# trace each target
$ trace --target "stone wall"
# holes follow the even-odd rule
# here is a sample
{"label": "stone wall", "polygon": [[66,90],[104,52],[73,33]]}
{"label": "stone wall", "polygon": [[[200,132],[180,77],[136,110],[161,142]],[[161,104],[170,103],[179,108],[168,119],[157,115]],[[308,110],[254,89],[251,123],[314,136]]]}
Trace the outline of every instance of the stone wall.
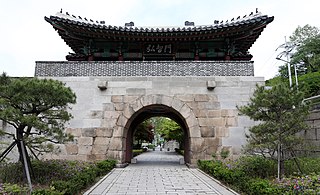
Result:
{"label": "stone wall", "polygon": [[315,148],[314,150],[316,155],[320,156],[320,109],[312,110],[307,120],[307,124],[309,125],[310,129],[306,130],[307,131],[300,132],[300,134],[305,140],[307,144],[312,144],[310,145],[315,146]]}
{"label": "stone wall", "polygon": [[81,62],[72,61],[68,62],[64,61],[56,62],[46,62],[41,61],[37,62],[36,61],[35,76],[69,77],[70,76],[254,76],[253,61],[150,61],[146,62],[132,61],[126,61],[122,62],[116,61],[86,62],[81,61]]}
{"label": "stone wall", "polygon": [[[60,146],[61,154],[51,154],[45,158],[52,158],[86,160],[98,160],[108,158],[114,158],[123,164],[126,151],[126,134],[129,122],[134,114],[150,105],[157,104],[167,106],[179,113],[187,125],[190,144],[190,160],[194,165],[197,159],[210,159],[212,154],[223,149],[229,149],[234,156],[239,155],[242,146],[245,142],[245,130],[255,124],[244,116],[239,116],[235,105],[242,105],[247,103],[255,88],[256,83],[263,84],[263,78],[240,76],[182,77],[132,77],[49,77],[66,83],[77,94],[77,104],[73,105],[71,111],[74,117],[69,123],[67,131],[75,135],[75,142]],[[216,85],[213,90],[207,88],[207,81],[214,81]],[[107,89],[100,88],[103,84]]]}

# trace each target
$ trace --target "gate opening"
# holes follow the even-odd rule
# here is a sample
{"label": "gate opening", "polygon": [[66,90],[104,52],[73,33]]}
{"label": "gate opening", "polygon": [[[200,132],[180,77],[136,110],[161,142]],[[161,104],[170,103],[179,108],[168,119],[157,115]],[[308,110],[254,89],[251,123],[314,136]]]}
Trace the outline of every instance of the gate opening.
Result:
{"label": "gate opening", "polygon": [[[159,145],[164,149],[168,150],[168,147],[163,148],[164,144],[168,143],[169,139],[178,139],[179,145],[178,149],[182,149],[185,163],[190,163],[190,141],[189,130],[183,117],[177,111],[170,107],[159,104],[154,105],[150,105],[142,108],[135,113],[128,121],[126,125],[126,139],[125,162],[130,163],[133,156],[133,150],[143,146],[142,145],[142,139],[144,139],[151,141],[151,137],[147,137],[153,135],[153,142],[155,145]],[[157,128],[161,122],[164,122],[172,124],[176,123],[176,130],[175,135],[167,135],[163,132],[160,132]],[[141,128],[145,128],[146,131],[144,135],[140,132]],[[136,139],[140,137],[142,138],[141,141]]]}

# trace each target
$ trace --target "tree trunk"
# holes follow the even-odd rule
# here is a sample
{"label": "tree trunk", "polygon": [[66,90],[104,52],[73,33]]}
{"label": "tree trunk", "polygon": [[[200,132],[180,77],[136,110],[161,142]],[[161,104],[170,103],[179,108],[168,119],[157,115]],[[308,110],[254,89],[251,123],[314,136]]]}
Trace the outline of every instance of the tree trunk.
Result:
{"label": "tree trunk", "polygon": [[[17,140],[16,141],[18,149],[19,155],[19,160],[23,166],[23,172],[26,179],[27,177],[27,170],[25,170],[25,167],[29,168],[28,169],[28,173],[34,178],[33,168],[32,170],[31,165],[31,161],[27,150],[26,147],[25,143],[23,139],[23,127],[16,129]],[[26,158],[26,163],[23,158],[23,153],[24,153]]]}

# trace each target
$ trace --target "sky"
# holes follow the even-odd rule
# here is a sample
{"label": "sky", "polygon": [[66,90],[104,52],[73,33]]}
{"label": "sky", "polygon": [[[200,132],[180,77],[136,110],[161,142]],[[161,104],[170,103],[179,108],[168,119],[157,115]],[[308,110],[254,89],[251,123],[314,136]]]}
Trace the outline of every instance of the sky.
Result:
{"label": "sky", "polygon": [[214,23],[214,20],[229,20],[237,17],[247,15],[258,9],[263,15],[274,16],[274,21],[267,26],[257,40],[249,50],[253,57],[255,72],[255,76],[262,77],[266,79],[274,77],[278,71],[278,67],[284,63],[275,59],[282,50],[276,50],[279,46],[285,42],[285,37],[289,37],[298,26],[310,25],[320,27],[320,15],[318,11],[320,4],[319,0],[227,0],[220,1],[214,0],[89,0],[56,0],[52,1],[38,0],[0,0],[0,73],[5,72],[10,76],[15,76],[19,77],[24,76],[34,77],[35,61],[64,61],[67,54],[72,51],[64,42],[50,24],[44,20],[44,16],[54,15],[62,9],[64,13],[67,12],[74,15],[100,21],[105,21],[107,25],[123,26],[127,22],[133,21],[136,26],[183,26],[185,21],[193,21],[197,25],[210,25]]}

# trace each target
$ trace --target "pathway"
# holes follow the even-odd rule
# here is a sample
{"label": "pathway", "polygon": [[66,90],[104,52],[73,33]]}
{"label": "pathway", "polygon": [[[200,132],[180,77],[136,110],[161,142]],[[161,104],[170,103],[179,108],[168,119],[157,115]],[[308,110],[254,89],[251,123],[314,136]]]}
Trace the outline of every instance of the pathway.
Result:
{"label": "pathway", "polygon": [[116,195],[158,195],[173,194],[181,195],[204,194],[219,195],[238,194],[231,190],[230,190],[223,186],[217,181],[209,177],[197,169],[192,169],[188,168],[184,165],[180,165],[179,160],[183,157],[173,152],[161,151],[158,150],[154,151],[149,151],[136,157],[138,163],[134,164],[131,164],[125,168],[116,168],[114,169],[89,190],[84,195],[99,195],[103,194]]}

